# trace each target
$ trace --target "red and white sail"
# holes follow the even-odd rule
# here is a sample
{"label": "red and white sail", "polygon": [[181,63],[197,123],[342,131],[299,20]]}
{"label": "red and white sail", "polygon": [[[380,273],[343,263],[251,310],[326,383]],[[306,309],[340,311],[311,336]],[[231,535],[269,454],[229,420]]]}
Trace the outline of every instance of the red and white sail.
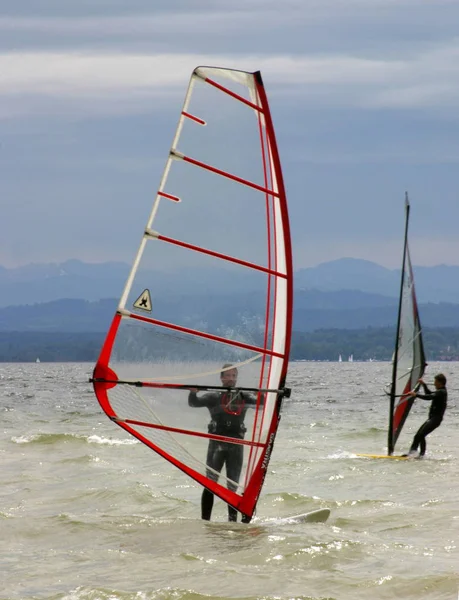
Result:
{"label": "red and white sail", "polygon": [[406,395],[417,386],[418,378],[422,378],[426,365],[421,326],[415,290],[414,279],[408,244],[408,230],[410,206],[406,195],[406,211],[405,234],[398,319],[397,323],[396,346],[393,359],[393,375],[390,396],[390,414],[388,444],[388,454],[392,454],[397,440],[412,407],[414,400]]}
{"label": "red and white sail", "polygon": [[[197,67],[192,74],[176,132],[135,260],[93,374],[94,391],[105,413],[121,427],[246,516],[253,515],[266,472],[279,420],[289,356],[292,312],[292,263],[287,204],[278,152],[265,89],[259,72],[253,73],[210,67]],[[246,434],[244,440],[227,439],[244,446],[244,465],[236,492],[229,490],[224,472],[217,483],[206,476],[206,456],[209,439],[222,437],[208,433],[209,414],[207,409],[188,407],[188,388],[219,389],[221,367],[229,362],[238,368],[237,388],[254,390],[258,405],[245,416]],[[204,314],[202,307],[212,299],[211,306]]]}

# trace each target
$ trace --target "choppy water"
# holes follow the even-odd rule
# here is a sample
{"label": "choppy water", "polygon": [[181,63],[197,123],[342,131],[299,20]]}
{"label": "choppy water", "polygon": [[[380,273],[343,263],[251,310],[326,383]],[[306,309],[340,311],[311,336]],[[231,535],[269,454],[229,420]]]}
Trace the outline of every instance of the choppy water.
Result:
{"label": "choppy water", "polygon": [[[205,598],[351,600],[404,599],[457,600],[459,582],[459,454],[458,363],[430,364],[429,377],[441,369],[448,377],[450,405],[443,425],[428,438],[428,457],[422,461],[367,460],[353,456],[354,452],[385,453],[388,400],[380,394],[390,374],[389,363],[292,363],[288,380],[293,389],[292,399],[286,401],[269,472],[258,505],[258,517],[249,525],[228,525],[224,503],[216,500],[213,523],[204,523],[199,520],[200,487],[105,418],[87,381],[92,364],[42,364],[0,365],[0,382],[2,433],[0,444],[1,500],[0,599],[105,600],[152,599],[197,600]],[[330,507],[333,513],[326,524],[280,525],[275,519],[322,507]],[[426,416],[429,404],[418,401],[400,439],[399,450],[406,450],[413,434]]]}

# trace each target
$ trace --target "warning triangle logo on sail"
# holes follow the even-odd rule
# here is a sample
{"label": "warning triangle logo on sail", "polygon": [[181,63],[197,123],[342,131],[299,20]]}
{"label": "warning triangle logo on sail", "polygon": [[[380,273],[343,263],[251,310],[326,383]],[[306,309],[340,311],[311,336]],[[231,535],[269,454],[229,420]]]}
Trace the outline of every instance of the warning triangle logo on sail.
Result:
{"label": "warning triangle logo on sail", "polygon": [[152,304],[150,292],[147,288],[142,293],[133,304],[133,307],[143,311],[151,312],[152,308]]}

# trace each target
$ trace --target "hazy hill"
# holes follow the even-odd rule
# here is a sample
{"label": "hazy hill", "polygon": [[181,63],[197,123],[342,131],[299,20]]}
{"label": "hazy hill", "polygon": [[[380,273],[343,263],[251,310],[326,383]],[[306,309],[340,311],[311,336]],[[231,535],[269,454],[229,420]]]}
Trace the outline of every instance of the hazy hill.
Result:
{"label": "hazy hill", "polygon": [[[127,264],[110,262],[95,264],[86,263],[76,260],[70,260],[60,264],[30,265],[14,269],[0,269],[0,307],[47,302],[64,298],[73,298],[93,301],[113,297],[120,297],[130,269]],[[254,280],[248,271],[238,272],[237,277],[232,271],[203,269],[184,269],[173,271],[143,271],[143,279],[152,288],[166,290],[169,295],[200,294],[211,292],[231,293],[236,289],[247,290],[254,289]]]}
{"label": "hazy hill", "polygon": [[[337,361],[340,353],[345,360],[349,355],[353,355],[355,361],[364,360],[381,360],[390,361],[393,352],[395,333],[395,327],[346,330],[324,329],[313,332],[293,332],[291,354],[291,360],[324,360]],[[99,332],[79,333],[23,331],[19,332],[0,332],[0,362],[35,362],[39,357],[41,362],[88,361],[94,366],[101,349],[105,335]],[[442,329],[434,329],[424,328],[424,339],[428,362],[435,360],[459,360],[459,329],[448,328]],[[391,365],[387,364],[388,378]],[[41,369],[43,364],[37,364],[36,368]],[[347,362],[343,362],[343,368],[346,369]]]}
{"label": "hazy hill", "polygon": [[[305,332],[329,328],[350,330],[371,327],[394,327],[396,322],[397,302],[394,298],[349,291],[339,292],[322,292],[316,291],[300,291],[295,294],[293,322],[294,331]],[[117,299],[107,299],[91,302],[84,300],[65,299],[46,303],[0,308],[0,331],[73,332],[106,332],[117,305]],[[243,294],[207,295],[166,297],[155,302],[155,317],[167,321],[175,321],[177,317],[189,327],[214,331],[226,326],[233,326],[242,316],[247,319],[260,312],[263,296],[253,292]],[[423,327],[459,327],[459,304],[420,304],[420,313]]]}
{"label": "hazy hill", "polygon": [[[0,266],[0,307],[48,302],[65,298],[71,298],[94,301],[104,298],[119,298],[129,271],[128,264],[112,262],[91,264],[75,260],[70,260],[59,264],[32,264],[14,269],[7,269]],[[317,290],[322,292],[359,291],[378,296],[398,297],[400,282],[400,271],[387,269],[372,262],[358,259],[345,258],[325,263],[312,268],[302,269],[295,272],[295,292]],[[235,272],[230,270],[180,269],[175,271],[145,272],[145,280],[157,289],[164,290],[169,296],[215,294],[232,294],[237,291],[244,293],[257,290],[254,278],[249,271]],[[440,265],[433,267],[414,267],[418,298],[421,303],[432,302],[442,302],[459,303],[459,266]]]}
{"label": "hazy hill", "polygon": [[[327,262],[311,268],[301,269],[295,272],[295,289],[308,289],[312,288],[324,291],[335,291],[345,289],[362,291],[375,294],[398,297],[400,285],[400,269],[390,270],[370,261],[348,258],[343,258],[338,260]],[[413,266],[417,295],[420,302],[444,302],[459,303],[459,266],[440,265],[432,267]]]}

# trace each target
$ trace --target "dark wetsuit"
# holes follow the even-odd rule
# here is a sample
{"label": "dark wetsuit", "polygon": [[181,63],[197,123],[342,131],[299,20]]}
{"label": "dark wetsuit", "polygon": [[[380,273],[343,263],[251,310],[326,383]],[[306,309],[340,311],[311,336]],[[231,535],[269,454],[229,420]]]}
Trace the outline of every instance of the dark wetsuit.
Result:
{"label": "dark wetsuit", "polygon": [[[244,420],[248,408],[256,406],[257,401],[256,397],[246,392],[234,392],[218,392],[206,393],[199,397],[194,391],[189,393],[188,404],[192,407],[204,407],[208,408],[211,418],[208,428],[209,433],[234,438],[243,439],[246,431]],[[243,464],[243,445],[211,439],[209,442],[206,463],[208,467],[206,474],[208,478],[217,481],[224,464],[226,464],[226,473],[228,480],[228,489],[236,491]],[[202,519],[210,520],[213,504],[214,495],[209,490],[203,489],[201,506]],[[237,521],[237,511],[228,504],[228,521]]]}
{"label": "dark wetsuit", "polygon": [[415,452],[420,446],[420,456],[424,456],[426,449],[426,436],[440,426],[447,406],[447,392],[446,388],[439,388],[432,392],[425,384],[422,384],[424,389],[425,394],[416,394],[416,397],[424,400],[431,401],[431,406],[429,412],[428,418],[419,429],[415,435],[409,452]]}

